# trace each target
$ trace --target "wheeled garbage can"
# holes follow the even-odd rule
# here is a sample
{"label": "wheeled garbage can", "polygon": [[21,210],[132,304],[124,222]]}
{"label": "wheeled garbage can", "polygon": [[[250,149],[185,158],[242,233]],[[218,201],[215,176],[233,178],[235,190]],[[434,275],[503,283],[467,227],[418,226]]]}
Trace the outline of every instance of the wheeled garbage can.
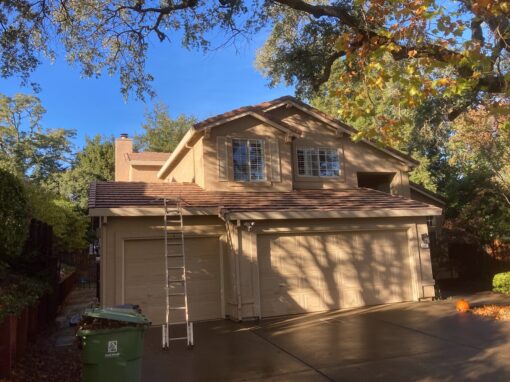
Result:
{"label": "wheeled garbage can", "polygon": [[143,348],[143,342],[144,332],[150,325],[148,318],[132,309],[110,308],[97,308],[85,310],[79,328],[76,335],[79,337],[82,350],[82,381],[87,382],[140,382]]}

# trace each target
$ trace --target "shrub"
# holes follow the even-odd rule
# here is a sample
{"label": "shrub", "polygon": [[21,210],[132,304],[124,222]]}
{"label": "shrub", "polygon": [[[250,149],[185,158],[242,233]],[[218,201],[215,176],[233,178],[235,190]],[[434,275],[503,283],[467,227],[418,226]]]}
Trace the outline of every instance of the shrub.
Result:
{"label": "shrub", "polygon": [[24,185],[20,179],[14,175],[4,170],[0,169],[0,221],[2,225],[2,229],[0,229],[0,268],[7,262],[21,253],[26,238],[29,219],[29,204]]}
{"label": "shrub", "polygon": [[5,284],[0,286],[0,324],[5,317],[10,314],[18,315],[27,307],[34,304],[38,299],[39,297],[52,290],[50,283],[46,280],[26,277],[27,276],[15,275],[10,275],[8,280],[4,280]]}
{"label": "shrub", "polygon": [[506,272],[504,273],[499,273],[494,276],[492,284],[493,286],[493,291],[506,294],[510,294],[510,272]]}

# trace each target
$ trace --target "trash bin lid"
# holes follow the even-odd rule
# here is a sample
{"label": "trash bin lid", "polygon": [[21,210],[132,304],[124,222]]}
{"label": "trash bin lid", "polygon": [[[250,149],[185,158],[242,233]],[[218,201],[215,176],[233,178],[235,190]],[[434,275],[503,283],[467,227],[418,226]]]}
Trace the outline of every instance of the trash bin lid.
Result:
{"label": "trash bin lid", "polygon": [[119,308],[95,308],[91,309],[86,309],[82,316],[85,316],[125,322],[140,324],[145,324],[150,325],[150,320],[145,316],[131,309]]}

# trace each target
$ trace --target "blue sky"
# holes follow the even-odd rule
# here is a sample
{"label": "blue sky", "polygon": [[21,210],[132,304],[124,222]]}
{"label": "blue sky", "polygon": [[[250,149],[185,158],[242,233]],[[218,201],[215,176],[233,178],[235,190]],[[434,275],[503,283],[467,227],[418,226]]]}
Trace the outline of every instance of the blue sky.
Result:
{"label": "blue sky", "polygon": [[[153,102],[162,101],[168,105],[171,116],[175,117],[181,113],[196,116],[201,119],[241,106],[257,103],[287,94],[292,94],[294,90],[284,87],[270,89],[267,85],[267,81],[254,67],[256,49],[262,45],[265,35],[261,33],[248,42],[238,40],[237,50],[232,46],[207,54],[183,49],[177,41],[171,44],[156,42],[152,44],[148,58],[148,71],[155,76],[153,86],[158,95],[152,100],[148,100],[146,104],[132,97],[126,102],[120,92],[118,77],[103,76],[98,79],[81,78],[79,68],[69,66],[60,56],[54,64],[46,62],[36,71],[31,79],[41,85],[42,89],[38,95],[47,111],[43,121],[43,126],[49,128],[63,127],[77,130],[76,144],[78,148],[83,144],[85,135],[92,136],[96,134],[115,135],[125,132],[131,136],[141,130],[140,126],[144,118],[144,112]],[[0,93],[11,95],[18,93],[31,93],[31,89],[21,87],[17,79],[0,80]],[[222,38],[218,38],[217,44],[223,42]]]}

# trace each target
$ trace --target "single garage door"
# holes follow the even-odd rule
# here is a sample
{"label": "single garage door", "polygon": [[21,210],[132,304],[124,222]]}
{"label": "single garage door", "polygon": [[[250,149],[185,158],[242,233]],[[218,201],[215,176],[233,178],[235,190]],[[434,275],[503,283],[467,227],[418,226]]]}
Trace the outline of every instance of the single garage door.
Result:
{"label": "single garage door", "polygon": [[378,304],[413,300],[412,276],[406,231],[363,231],[359,232],[324,233],[318,234],[286,234],[260,235],[258,239],[258,250],[261,294],[261,312],[264,317]]}
{"label": "single garage door", "polygon": [[[148,316],[155,325],[163,323],[165,315],[165,293],[164,289],[165,277],[164,244],[163,240],[129,240],[125,241],[124,260],[124,301],[128,303],[139,304],[144,314]],[[221,318],[220,271],[219,244],[217,238],[190,238],[185,240],[188,284],[188,298],[190,318],[193,321],[216,319]],[[172,297],[174,306],[182,305],[182,297]],[[183,287],[178,284],[172,284],[173,292],[181,292]],[[180,313],[175,311],[172,321],[180,321],[181,317],[175,315]],[[177,244],[174,248],[181,248]],[[177,262],[180,259],[172,259]]]}

